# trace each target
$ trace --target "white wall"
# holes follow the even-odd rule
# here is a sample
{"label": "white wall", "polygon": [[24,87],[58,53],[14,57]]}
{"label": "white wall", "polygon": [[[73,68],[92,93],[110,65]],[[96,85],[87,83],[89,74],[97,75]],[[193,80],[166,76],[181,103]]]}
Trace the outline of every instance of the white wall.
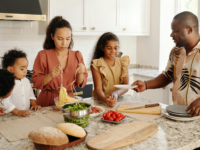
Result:
{"label": "white wall", "polygon": [[150,36],[137,37],[137,59],[136,63],[141,65],[148,66],[159,67],[159,48],[160,28],[159,21],[160,23],[160,0],[151,0],[150,9]]}
{"label": "white wall", "polygon": [[[39,35],[38,32],[38,22],[36,21],[31,22],[29,21],[0,21],[0,56],[1,58],[4,54],[4,53],[11,49],[16,48],[18,48],[26,52],[28,56],[29,64],[28,69],[30,70],[32,69],[35,58],[36,57],[38,52],[43,49],[42,46],[44,41],[45,35]],[[91,59],[94,46],[96,43],[99,36],[76,36],[78,35],[74,36],[74,46],[73,50],[80,50],[82,53],[87,67],[90,67],[89,66]],[[120,38],[119,36],[121,50],[123,53],[123,55],[129,55],[131,60],[131,64],[136,64],[136,48],[137,44],[136,41],[136,37],[126,36],[121,36]]]}

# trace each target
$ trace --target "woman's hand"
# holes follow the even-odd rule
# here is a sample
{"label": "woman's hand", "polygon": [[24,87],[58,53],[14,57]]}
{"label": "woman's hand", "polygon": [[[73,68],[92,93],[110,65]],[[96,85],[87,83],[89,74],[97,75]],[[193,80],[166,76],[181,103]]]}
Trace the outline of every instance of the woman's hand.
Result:
{"label": "woman's hand", "polygon": [[79,74],[84,73],[86,69],[84,64],[80,63],[79,62],[77,69],[77,73]]}
{"label": "woman's hand", "polygon": [[145,82],[138,80],[134,82],[131,86],[137,85],[139,87],[137,87],[132,90],[135,90],[137,92],[142,92],[146,90],[146,86]]}
{"label": "woman's hand", "polygon": [[114,98],[114,100],[111,96],[107,96],[106,98],[105,96],[105,101],[108,106],[113,107],[116,105],[117,99]]}
{"label": "woman's hand", "polygon": [[53,78],[61,74],[62,70],[62,67],[59,65],[58,65],[54,67],[53,68],[50,74],[52,78]]}

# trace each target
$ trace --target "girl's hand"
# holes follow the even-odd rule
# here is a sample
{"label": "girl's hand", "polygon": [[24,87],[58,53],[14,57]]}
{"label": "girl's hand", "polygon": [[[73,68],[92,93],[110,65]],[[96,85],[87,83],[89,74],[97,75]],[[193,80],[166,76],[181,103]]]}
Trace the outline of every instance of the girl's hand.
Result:
{"label": "girl's hand", "polygon": [[138,80],[134,82],[131,86],[137,85],[139,86],[133,89],[134,90],[137,92],[142,92],[146,90],[146,86],[145,82]]}
{"label": "girl's hand", "polygon": [[105,101],[108,106],[113,107],[116,105],[117,100],[112,98],[111,96],[107,96],[106,98],[105,96]]}
{"label": "girl's hand", "polygon": [[54,67],[53,68],[50,74],[52,78],[53,78],[61,74],[62,70],[61,66],[59,65],[58,65]]}
{"label": "girl's hand", "polygon": [[84,73],[86,69],[85,67],[86,66],[81,63],[79,63],[77,69],[77,73],[79,74]]}
{"label": "girl's hand", "polygon": [[114,92],[110,94],[111,98],[117,100],[118,98],[118,94],[115,92]]}
{"label": "girl's hand", "polygon": [[0,108],[0,116],[6,115],[5,114],[4,110],[1,106]]}

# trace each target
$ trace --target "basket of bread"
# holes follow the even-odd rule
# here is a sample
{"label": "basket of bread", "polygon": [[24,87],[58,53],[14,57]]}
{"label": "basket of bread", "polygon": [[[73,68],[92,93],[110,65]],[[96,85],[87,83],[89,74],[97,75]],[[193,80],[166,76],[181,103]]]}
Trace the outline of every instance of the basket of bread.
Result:
{"label": "basket of bread", "polygon": [[34,130],[29,133],[28,138],[33,141],[34,144],[36,148],[37,148],[40,150],[61,150],[78,144],[84,141],[87,135],[87,131],[85,130],[81,127],[75,124],[69,123],[62,123],[57,125],[55,126],[57,127],[45,127]]}

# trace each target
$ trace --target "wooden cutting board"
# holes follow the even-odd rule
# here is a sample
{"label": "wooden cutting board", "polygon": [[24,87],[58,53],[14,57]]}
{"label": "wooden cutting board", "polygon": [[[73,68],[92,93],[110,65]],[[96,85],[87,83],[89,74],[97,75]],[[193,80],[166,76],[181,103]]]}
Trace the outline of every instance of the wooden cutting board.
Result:
{"label": "wooden cutting board", "polygon": [[88,148],[96,150],[107,150],[116,149],[122,147],[139,142],[145,139],[150,136],[157,131],[158,127],[157,125],[149,122],[143,121],[135,121],[137,122],[133,122],[125,124],[118,125],[107,130],[94,137],[87,142],[87,144]]}
{"label": "wooden cutting board", "polygon": [[143,108],[128,110],[124,110],[124,109],[136,107],[143,106],[146,104],[136,103],[122,103],[117,109],[117,111],[121,112],[132,113],[147,114],[160,115],[161,113],[161,106],[151,107],[147,108]]}

